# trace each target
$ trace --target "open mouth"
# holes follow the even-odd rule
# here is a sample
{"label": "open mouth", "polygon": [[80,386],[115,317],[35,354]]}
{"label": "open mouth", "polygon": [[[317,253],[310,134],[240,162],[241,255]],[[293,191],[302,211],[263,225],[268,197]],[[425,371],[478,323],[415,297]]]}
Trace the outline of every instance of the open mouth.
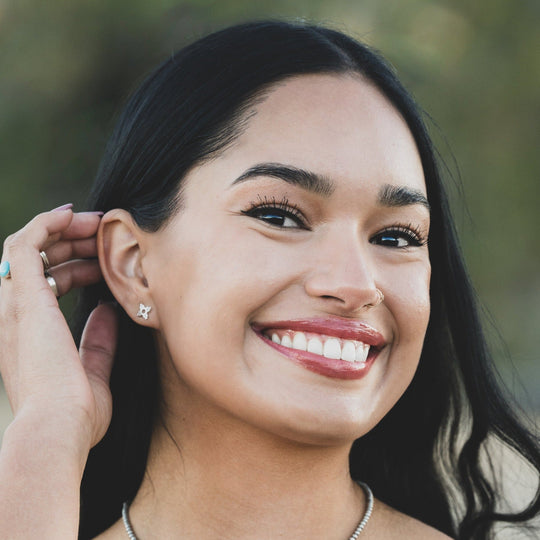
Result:
{"label": "open mouth", "polygon": [[285,356],[306,368],[312,371],[332,378],[355,379],[365,376],[384,345],[384,339],[377,331],[370,327],[361,323],[353,323],[340,321],[322,324],[320,320],[303,320],[301,321],[286,321],[264,325],[253,325],[254,332],[269,345]]}

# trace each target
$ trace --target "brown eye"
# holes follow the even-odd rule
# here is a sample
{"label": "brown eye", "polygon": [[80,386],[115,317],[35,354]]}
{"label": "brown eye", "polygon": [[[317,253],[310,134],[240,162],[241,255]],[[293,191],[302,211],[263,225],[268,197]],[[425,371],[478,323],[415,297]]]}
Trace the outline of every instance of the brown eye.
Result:
{"label": "brown eye", "polygon": [[417,232],[408,228],[391,228],[383,231],[374,236],[371,240],[371,243],[387,247],[400,249],[410,247],[417,247],[422,246],[425,242]]}
{"label": "brown eye", "polygon": [[274,208],[255,208],[247,214],[250,215],[265,222],[278,227],[287,228],[302,227],[303,225],[301,221],[297,217],[286,211]]}
{"label": "brown eye", "polygon": [[252,217],[278,228],[289,229],[308,229],[305,219],[301,211],[294,206],[289,204],[286,199],[280,202],[273,200],[259,199],[258,203],[252,203],[251,207],[246,210],[242,211],[242,214]]}

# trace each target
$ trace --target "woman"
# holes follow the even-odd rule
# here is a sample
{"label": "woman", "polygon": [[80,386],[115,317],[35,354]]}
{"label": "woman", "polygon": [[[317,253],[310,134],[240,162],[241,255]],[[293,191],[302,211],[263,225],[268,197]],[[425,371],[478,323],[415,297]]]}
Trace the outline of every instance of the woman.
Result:
{"label": "woman", "polygon": [[[539,494],[522,513],[496,513],[494,484],[480,465],[480,451],[489,437],[499,437],[540,471],[537,443],[515,419],[494,383],[470,285],[461,260],[431,143],[414,102],[379,55],[341,33],[314,26],[271,22],[241,25],[213,34],[180,51],[151,74],[129,101],[108,146],[92,195],[93,213],[74,213],[70,205],[39,216],[5,242],[0,296],[2,353],[1,368],[16,419],[6,431],[0,461],[0,523],[10,538],[31,537],[80,538],[327,538],[488,538],[494,522],[522,522],[538,514]],[[84,286],[78,311],[77,350],[54,297]]]}

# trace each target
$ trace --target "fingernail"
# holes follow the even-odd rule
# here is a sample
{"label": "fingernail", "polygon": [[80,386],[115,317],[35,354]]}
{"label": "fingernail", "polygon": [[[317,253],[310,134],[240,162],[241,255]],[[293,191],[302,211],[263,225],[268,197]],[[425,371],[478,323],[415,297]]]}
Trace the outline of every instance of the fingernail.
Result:
{"label": "fingernail", "polygon": [[80,212],[80,214],[92,215],[103,216],[104,214],[104,212],[102,211],[87,211],[83,212]]}
{"label": "fingernail", "polygon": [[70,203],[63,205],[52,210],[53,211],[61,211],[70,209],[73,207],[73,203]]}

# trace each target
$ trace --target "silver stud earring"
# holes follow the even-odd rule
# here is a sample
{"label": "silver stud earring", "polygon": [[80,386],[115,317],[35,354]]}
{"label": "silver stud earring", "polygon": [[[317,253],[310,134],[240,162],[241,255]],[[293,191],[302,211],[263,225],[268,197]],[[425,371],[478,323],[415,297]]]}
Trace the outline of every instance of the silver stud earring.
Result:
{"label": "silver stud earring", "polygon": [[149,312],[152,310],[151,306],[146,306],[140,302],[139,306],[139,310],[137,314],[137,317],[141,317],[145,319],[146,320],[148,320],[149,316]]}

